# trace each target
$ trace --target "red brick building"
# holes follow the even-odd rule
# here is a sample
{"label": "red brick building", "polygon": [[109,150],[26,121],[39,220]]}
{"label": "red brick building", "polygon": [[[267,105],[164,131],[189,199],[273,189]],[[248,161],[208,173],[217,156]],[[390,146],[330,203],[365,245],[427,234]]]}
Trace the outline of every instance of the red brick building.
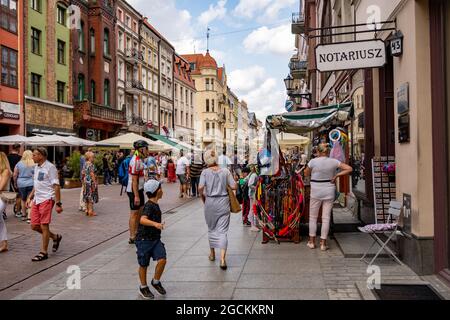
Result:
{"label": "red brick building", "polygon": [[115,13],[117,5],[116,0],[91,2],[87,3],[81,0],[73,0],[72,5],[80,7],[81,16],[80,29],[72,29],[73,73],[72,77],[74,98],[74,117],[75,127],[80,137],[99,141],[113,136],[125,123],[124,111],[118,110],[116,90],[117,82],[116,51]]}
{"label": "red brick building", "polygon": [[0,4],[0,68],[1,72],[0,87],[0,136],[16,134],[24,134],[24,114],[23,91],[24,87],[23,80],[23,49],[19,41],[21,33],[23,35],[23,2],[15,0],[3,0]]}

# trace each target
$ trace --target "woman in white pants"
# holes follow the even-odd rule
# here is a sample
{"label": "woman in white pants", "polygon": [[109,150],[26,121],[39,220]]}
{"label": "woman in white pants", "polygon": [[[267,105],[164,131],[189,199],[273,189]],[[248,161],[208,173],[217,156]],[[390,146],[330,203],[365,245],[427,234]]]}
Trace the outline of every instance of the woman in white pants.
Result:
{"label": "woman in white pants", "polygon": [[[0,152],[0,192],[9,190],[10,181],[12,174],[10,167],[9,162],[5,153]],[[7,231],[5,222],[2,213],[6,207],[6,203],[0,198],[0,253],[8,251],[7,236]]]}
{"label": "woman in white pants", "polygon": [[[334,159],[328,157],[329,153],[329,148],[327,143],[321,143],[317,149],[317,158],[313,159],[309,162],[305,171],[305,176],[311,176],[310,210],[309,213],[309,240],[307,246],[312,249],[316,248],[315,240],[317,232],[317,222],[320,208],[322,205],[322,222],[320,247],[322,251],[328,250],[327,241],[330,225],[330,219],[336,192],[335,180],[339,177],[347,175],[352,172],[352,168],[346,164]],[[336,172],[340,169],[339,173]]]}

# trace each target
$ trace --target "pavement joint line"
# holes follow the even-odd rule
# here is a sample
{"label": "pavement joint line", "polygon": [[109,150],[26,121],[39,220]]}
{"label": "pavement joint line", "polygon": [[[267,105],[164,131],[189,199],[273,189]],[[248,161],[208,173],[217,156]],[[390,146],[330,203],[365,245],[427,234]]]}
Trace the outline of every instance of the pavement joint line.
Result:
{"label": "pavement joint line", "polygon": [[[0,292],[2,292],[28,280],[35,276],[40,274],[57,266],[65,262],[86,252],[103,244],[120,236],[129,231],[129,229],[124,230],[126,231],[121,232],[94,245],[81,251],[69,256],[66,258],[41,270],[38,271],[26,277],[7,286],[3,288],[0,288]],[[191,202],[196,199],[189,199],[187,202],[180,205],[174,208],[169,209],[164,212],[166,212],[172,210],[174,210],[192,203]],[[176,214],[172,215],[175,216]]]}

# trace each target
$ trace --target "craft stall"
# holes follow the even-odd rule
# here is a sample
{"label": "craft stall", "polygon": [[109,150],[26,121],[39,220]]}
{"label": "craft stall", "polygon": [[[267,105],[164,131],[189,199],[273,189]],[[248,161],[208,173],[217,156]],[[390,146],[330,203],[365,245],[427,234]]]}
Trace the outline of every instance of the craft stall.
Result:
{"label": "craft stall", "polygon": [[302,225],[307,225],[309,220],[309,181],[302,176],[302,169],[297,162],[286,162],[277,139],[277,133],[282,132],[292,133],[301,135],[314,132],[316,137],[313,144],[317,145],[322,142],[330,143],[333,157],[348,161],[348,154],[349,136],[344,124],[353,117],[353,103],[337,105],[328,106],[269,116],[266,120],[266,134],[263,148],[258,155],[258,165],[260,169],[260,175],[256,191],[256,202],[252,209],[259,219],[263,232],[263,244],[273,240],[279,243],[283,241],[300,242]]}

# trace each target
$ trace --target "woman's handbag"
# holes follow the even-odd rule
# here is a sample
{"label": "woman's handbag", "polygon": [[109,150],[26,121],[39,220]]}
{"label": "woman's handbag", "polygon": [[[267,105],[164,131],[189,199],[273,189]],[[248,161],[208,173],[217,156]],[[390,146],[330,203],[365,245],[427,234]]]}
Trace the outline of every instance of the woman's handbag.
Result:
{"label": "woman's handbag", "polygon": [[15,192],[4,191],[0,191],[0,199],[6,203],[11,204],[11,203],[15,203],[17,197],[17,193]]}
{"label": "woman's handbag", "polygon": [[228,198],[229,196],[230,204],[230,211],[233,213],[237,213],[241,212],[241,207],[237,198],[232,189],[228,186],[227,185]]}

